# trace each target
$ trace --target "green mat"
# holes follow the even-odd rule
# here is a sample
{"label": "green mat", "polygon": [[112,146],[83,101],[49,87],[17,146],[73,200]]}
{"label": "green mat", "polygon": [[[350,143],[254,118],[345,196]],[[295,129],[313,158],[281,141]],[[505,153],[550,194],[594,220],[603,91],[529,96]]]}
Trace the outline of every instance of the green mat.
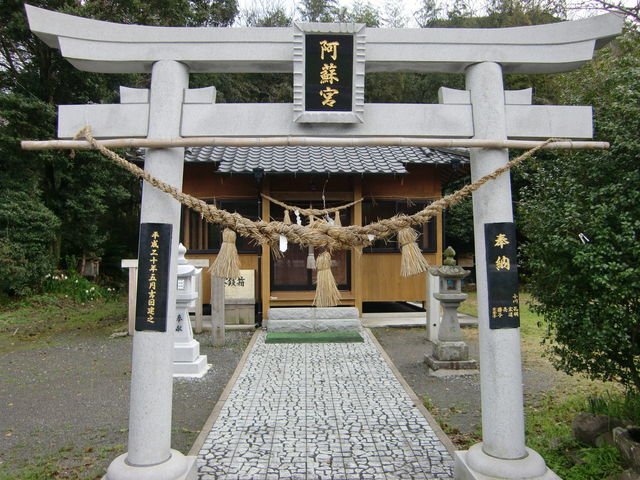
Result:
{"label": "green mat", "polygon": [[265,343],[269,344],[282,343],[346,343],[363,342],[364,340],[358,332],[340,332],[310,332],[280,333],[267,333]]}

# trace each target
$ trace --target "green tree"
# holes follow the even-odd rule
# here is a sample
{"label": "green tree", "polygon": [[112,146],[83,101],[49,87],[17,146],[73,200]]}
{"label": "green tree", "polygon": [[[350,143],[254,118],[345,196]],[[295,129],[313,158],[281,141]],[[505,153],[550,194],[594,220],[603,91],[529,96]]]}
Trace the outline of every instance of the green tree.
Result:
{"label": "green tree", "polygon": [[522,191],[522,226],[528,239],[523,246],[531,290],[537,301],[536,308],[544,317],[548,327],[547,337],[556,367],[570,373],[583,372],[593,378],[618,381],[630,388],[640,389],[640,244],[637,239],[640,225],[640,138],[640,34],[636,28],[629,28],[622,37],[581,70],[557,79],[569,104],[593,104],[597,138],[611,142],[611,149],[603,151],[550,155],[534,164],[527,174],[530,185]]}
{"label": "green tree", "polygon": [[[13,264],[17,258],[25,268],[39,271],[41,264],[51,267],[76,267],[74,259],[85,257],[103,257],[103,270],[113,274],[120,273],[119,258],[135,254],[137,230],[137,214],[140,191],[140,183],[93,152],[80,152],[76,155],[50,151],[37,153],[21,151],[19,140],[55,138],[55,106],[61,104],[107,103],[118,101],[118,85],[148,87],[148,77],[144,75],[102,75],[79,71],[29,31],[22,1],[6,0],[0,10],[0,157],[3,167],[0,171],[0,190],[14,192],[0,197],[0,211],[38,212],[37,218],[45,218],[44,211],[53,215],[46,235],[35,235],[39,246],[46,239],[50,244],[40,249],[42,255],[48,256],[48,261],[25,254],[20,256],[20,244],[39,231],[28,228],[29,222],[18,222],[12,216],[11,227],[0,232],[1,251],[0,258],[4,265]],[[237,0],[166,0],[150,3],[139,0],[46,0],[34,2],[41,7],[76,15],[117,22],[163,25],[225,26],[233,24],[237,11]],[[3,270],[3,274],[14,272],[15,278],[27,278],[15,270]],[[7,284],[18,284],[9,278],[0,288],[7,292]],[[11,289],[11,293],[26,292],[27,288]],[[15,251],[16,258],[6,257]],[[47,222],[35,220],[40,225]],[[17,231],[24,228],[24,235]]]}
{"label": "green tree", "polygon": [[40,287],[44,281],[46,274],[50,273],[55,265],[51,253],[51,247],[60,223],[56,216],[35,196],[19,191],[6,189],[0,193],[0,290],[3,294],[25,295]]}
{"label": "green tree", "polygon": [[298,10],[302,20],[308,22],[332,22],[337,20],[340,16],[341,9],[340,8],[337,0],[301,0]]}
{"label": "green tree", "polygon": [[253,8],[243,11],[241,15],[243,19],[243,23],[247,26],[264,27],[283,27],[290,26],[293,20],[292,15],[287,12],[284,6],[281,2],[263,2],[259,4],[254,3]]}

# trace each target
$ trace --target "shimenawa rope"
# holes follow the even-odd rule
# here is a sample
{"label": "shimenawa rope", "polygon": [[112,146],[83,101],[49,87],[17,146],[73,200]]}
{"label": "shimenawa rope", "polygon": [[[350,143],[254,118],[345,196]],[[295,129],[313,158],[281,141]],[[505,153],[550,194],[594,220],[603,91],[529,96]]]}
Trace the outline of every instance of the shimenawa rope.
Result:
{"label": "shimenawa rope", "polygon": [[[319,217],[306,226],[286,222],[288,214],[282,222],[269,222],[249,220],[236,213],[230,213],[182,192],[176,188],[156,178],[97,142],[91,133],[91,127],[87,126],[77,133],[77,137],[84,136],[92,147],[131,173],[171,196],[184,205],[200,213],[207,222],[219,224],[261,244],[267,244],[275,252],[281,235],[294,243],[304,246],[324,247],[325,251],[317,259],[318,277],[320,277],[321,263],[324,277],[328,271],[333,279],[330,269],[330,251],[337,249],[361,248],[370,245],[374,240],[385,238],[394,233],[402,233],[401,243],[403,252],[402,269],[402,276],[414,275],[425,271],[426,263],[415,242],[417,235],[410,226],[423,224],[446,208],[456,204],[488,182],[496,178],[521,163],[539,150],[559,139],[549,139],[507,163],[502,167],[455,192],[432,203],[417,213],[410,215],[399,215],[362,226],[353,225],[344,227],[333,225]],[[219,277],[238,277],[237,260],[225,258],[222,247],[213,269]],[[333,290],[338,291],[333,280],[333,287],[326,287],[330,290],[316,295],[314,302],[317,306],[328,306],[337,304],[339,297]],[[305,210],[310,217],[327,214],[327,210],[300,209],[299,213]],[[237,257],[236,249],[226,248],[227,254]],[[346,208],[358,202],[338,207],[336,211]],[[324,260],[329,256],[328,264]]]}

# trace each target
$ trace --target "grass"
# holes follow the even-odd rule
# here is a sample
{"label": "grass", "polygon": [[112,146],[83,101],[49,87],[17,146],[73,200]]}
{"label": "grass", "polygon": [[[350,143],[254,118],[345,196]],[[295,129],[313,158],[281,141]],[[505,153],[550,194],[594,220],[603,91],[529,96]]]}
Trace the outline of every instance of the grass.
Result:
{"label": "grass", "polygon": [[422,399],[424,405],[433,416],[443,430],[455,445],[457,449],[466,450],[476,443],[480,442],[482,439],[480,426],[477,430],[470,434],[466,434],[460,431],[460,429],[453,424],[450,419],[450,415],[460,411],[458,407],[454,404],[446,409],[441,409],[427,396],[423,396]]}
{"label": "grass", "polygon": [[66,335],[87,332],[122,329],[126,328],[127,304],[125,298],[117,297],[109,299],[97,299],[79,302],[60,294],[46,294],[33,297],[27,300],[5,304],[0,309],[0,354],[7,353],[14,350],[36,348],[44,344],[50,345],[63,341]]}
{"label": "grass", "polygon": [[[127,307],[126,299],[122,297],[101,298],[78,301],[62,293],[48,293],[17,301],[5,301],[0,307],[0,356],[14,351],[36,349],[45,346],[64,344],[72,337],[83,336],[103,336],[117,330],[126,329]],[[90,446],[70,445],[60,448],[56,453],[44,453],[47,449],[38,443],[29,443],[23,445],[19,444],[4,455],[0,464],[0,480],[15,480],[72,479],[92,480],[102,478],[105,462],[124,449],[124,445],[105,446],[95,449]],[[13,432],[4,432],[5,437]]]}
{"label": "grass", "polygon": [[588,398],[588,412],[594,414],[607,415],[622,420],[627,424],[640,425],[640,394],[634,391],[630,391],[623,394],[619,392],[614,393],[610,392],[606,392],[603,394]]}
{"label": "grass", "polygon": [[[554,372],[555,384],[542,396],[526,399],[525,406],[527,445],[542,455],[549,467],[564,480],[601,480],[624,470],[618,450],[611,446],[596,448],[581,444],[573,438],[571,426],[572,420],[578,413],[591,410],[595,413],[632,417],[637,420],[640,415],[640,397],[626,397],[617,385],[590,380],[582,376],[570,376],[554,370],[545,354],[545,348],[541,343],[544,337],[544,327],[540,326],[541,318],[530,310],[532,298],[524,292],[520,296],[521,316],[521,344],[525,368],[546,368]],[[477,316],[477,295],[471,292],[468,299],[461,305],[460,312]],[[445,416],[443,420],[447,426],[444,430],[451,429]],[[595,397],[601,400],[591,400]]]}
{"label": "grass", "polygon": [[92,447],[79,448],[71,445],[67,445],[59,449],[57,453],[49,455],[41,455],[34,453],[30,447],[25,455],[31,454],[30,462],[20,469],[18,478],[15,471],[6,464],[0,464],[0,480],[19,480],[68,479],[97,480],[102,478],[104,474],[104,461],[112,458],[124,449],[124,445],[104,446],[96,450]]}
{"label": "grass", "polygon": [[585,394],[573,395],[558,399],[551,394],[536,404],[529,406],[526,411],[526,424],[527,444],[543,456],[548,466],[564,480],[599,480],[604,479],[613,474],[623,472],[619,451],[614,447],[608,446],[598,448],[585,446],[574,439],[571,428],[571,422],[574,416],[585,410]]}

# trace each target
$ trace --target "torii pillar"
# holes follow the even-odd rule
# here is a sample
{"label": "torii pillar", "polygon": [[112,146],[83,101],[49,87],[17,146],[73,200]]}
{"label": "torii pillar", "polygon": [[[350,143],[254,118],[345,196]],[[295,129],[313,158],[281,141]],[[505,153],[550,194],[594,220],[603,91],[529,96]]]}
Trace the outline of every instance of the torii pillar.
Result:
{"label": "torii pillar", "polygon": [[[456,452],[456,478],[464,480],[481,479],[486,477],[512,479],[560,479],[546,465],[541,455],[525,446],[522,376],[519,328],[490,329],[484,224],[498,222],[513,222],[510,175],[503,175],[473,193],[473,211],[480,345],[480,370],[482,417],[482,443],[476,444],[467,452]],[[491,62],[482,62],[468,67],[466,71],[466,86],[470,93],[476,138],[506,139],[505,97],[501,65]],[[471,149],[471,177],[473,182],[505,165],[509,159],[508,149]]]}
{"label": "torii pillar", "polygon": [[[181,207],[177,201],[144,181],[141,204],[141,223],[168,224],[172,225],[171,249],[168,278],[171,282],[167,291],[167,323],[165,332],[145,331],[135,331],[133,339],[128,452],[116,458],[109,466],[105,480],[163,480],[194,479],[196,472],[196,457],[187,457],[171,448],[171,431],[173,380],[173,333],[175,329],[175,318],[177,265]],[[149,96],[149,121],[148,134],[150,138],[174,138],[180,135],[181,115],[184,93],[188,86],[188,68],[177,61],[164,60],[153,63]],[[180,190],[182,186],[184,148],[148,149],[145,158],[145,171]]]}
{"label": "torii pillar", "polygon": [[[350,123],[296,121],[301,94],[294,96],[294,104],[213,104],[210,93],[186,90],[188,72],[294,72],[294,89],[299,92],[304,75],[299,67],[304,33],[300,28],[186,28],[121,25],[81,18],[26,6],[31,30],[81,70],[108,73],[153,73],[149,99],[145,92],[121,91],[121,105],[64,105],[59,107],[58,137],[71,138],[85,125],[91,125],[95,138],[132,137],[165,138],[207,136],[302,137],[309,136],[350,137],[429,137],[502,139],[592,138],[592,111],[590,107],[531,105],[531,91],[504,92],[502,73],[550,73],[574,70],[590,60],[595,50],[620,33],[624,19],[613,15],[556,24],[498,29],[367,29],[360,25],[350,31],[358,32],[356,99],[357,112]],[[460,480],[557,480],[538,453],[525,447],[519,326],[490,329],[485,227],[510,223],[513,219],[509,175],[503,175],[473,193],[479,313],[483,442],[464,452],[456,452],[455,476]],[[143,193],[141,223],[169,223],[173,228],[168,279],[167,327],[165,332],[137,331],[134,336],[129,439],[128,453],[117,458],[108,469],[107,480],[182,480],[194,478],[194,460],[170,449],[172,376],[172,335],[175,323],[176,265],[180,210],[177,203],[145,183]],[[441,104],[364,104],[364,62],[368,71],[465,72],[468,91],[441,90]],[[175,186],[182,186],[183,148],[148,150],[144,167],[155,176]],[[507,149],[472,149],[471,160],[473,181],[507,163]],[[341,31],[345,25],[310,24],[310,32]]]}

